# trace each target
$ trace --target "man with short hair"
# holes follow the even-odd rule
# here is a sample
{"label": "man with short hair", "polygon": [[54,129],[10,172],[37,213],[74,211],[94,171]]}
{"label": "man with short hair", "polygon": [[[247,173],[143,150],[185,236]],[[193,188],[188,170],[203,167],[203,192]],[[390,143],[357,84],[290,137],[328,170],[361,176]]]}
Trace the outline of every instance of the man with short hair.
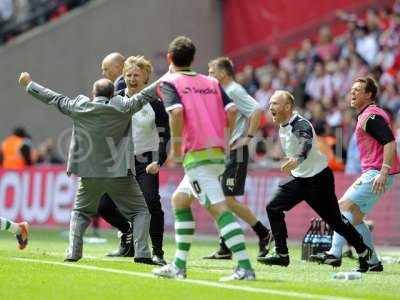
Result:
{"label": "man with short hair", "polygon": [[[234,81],[234,70],[232,61],[227,57],[219,57],[209,62],[209,75],[217,79],[227,94],[234,102],[238,110],[236,118],[234,130],[229,141],[230,149],[229,157],[225,165],[225,170],[221,178],[222,187],[228,208],[239,217],[250,225],[259,238],[259,250],[258,257],[265,257],[268,253],[266,246],[269,246],[270,238],[269,230],[263,225],[246,205],[238,201],[235,197],[244,195],[247,172],[247,167],[249,159],[249,153],[248,144],[257,132],[262,112],[256,100],[250,96],[242,86]],[[220,236],[220,249],[205,258],[210,259],[231,259],[232,253],[226,245],[224,239]],[[191,193],[190,185],[188,191],[182,190],[180,191]]]}
{"label": "man with short hair", "polygon": [[[372,235],[364,219],[365,215],[369,213],[382,195],[392,187],[394,179],[394,175],[400,172],[400,163],[396,151],[396,143],[393,131],[390,125],[391,121],[387,113],[381,108],[376,105],[376,98],[378,87],[374,79],[370,77],[360,77],[355,80],[351,89],[350,94],[351,100],[349,105],[358,111],[357,123],[355,133],[357,145],[360,155],[362,174],[349,188],[340,200],[339,203],[342,214],[351,222],[362,236],[364,241],[373,252],[369,265],[369,271],[379,272],[383,271],[383,267],[375,252]],[[319,254],[314,256],[315,260],[321,263],[337,266],[341,266],[342,249],[345,243],[344,238],[336,232],[333,234],[332,247],[328,252]]]}
{"label": "man with short hair", "polygon": [[99,200],[102,195],[106,193],[111,196],[121,213],[134,224],[135,252],[135,262],[144,263],[152,263],[148,243],[148,237],[150,217],[149,212],[141,191],[134,176],[134,155],[131,120],[132,114],[141,109],[143,105],[156,98],[154,84],[127,99],[114,95],[114,85],[109,79],[98,79],[93,86],[93,99],[80,95],[73,99],[57,93],[40,85],[33,81],[28,73],[21,73],[19,80],[20,85],[32,96],[45,104],[56,106],[60,112],[71,118],[73,122],[73,130],[68,158],[67,174],[74,174],[80,178],[79,185],[70,222],[69,246],[65,260],[71,262],[77,261],[82,257],[83,235],[90,222],[90,217],[96,214]]}
{"label": "man with short hair", "polygon": [[107,55],[103,60],[101,66],[103,76],[113,82],[115,87],[115,91],[119,91],[124,89],[126,86],[123,76],[123,68],[125,59],[123,55],[117,52],[115,52]]}
{"label": "man with short hair", "polygon": [[273,122],[279,125],[279,134],[283,150],[287,158],[286,162],[282,165],[281,170],[290,176],[280,184],[278,189],[266,207],[267,212],[275,242],[275,253],[257,260],[268,265],[288,266],[290,261],[287,244],[287,230],[285,222],[285,213],[304,200],[309,204],[314,211],[336,231],[341,233],[356,250],[359,256],[359,266],[358,271],[363,272],[369,271],[368,261],[372,253],[370,249],[365,245],[361,236],[346,218],[341,215],[335,192],[333,173],[329,167],[327,157],[321,153],[317,144],[316,135],[311,123],[294,111],[294,98],[288,91],[277,91],[271,96],[269,108]]}
{"label": "man with short hair", "polygon": [[[196,197],[216,221],[221,234],[225,239],[227,245],[232,252],[238,266],[232,275],[221,278],[222,281],[235,280],[255,280],[255,274],[252,268],[246,249],[243,231],[232,213],[228,208],[219,179],[224,169],[224,132],[228,121],[232,130],[236,111],[236,107],[222,89],[216,79],[196,73],[191,69],[196,49],[193,43],[189,38],[180,36],[174,39],[169,46],[167,57],[171,72],[161,78],[159,87],[160,93],[170,117],[171,143],[171,157],[175,159],[180,158],[183,145],[184,156],[183,163],[185,175],[182,181],[190,182]],[[152,271],[156,276],[181,279],[186,278],[186,262],[193,238],[195,226],[191,208],[193,198],[181,193],[182,197],[173,196],[172,200],[175,216],[175,228],[176,250],[174,261],[170,264]]]}

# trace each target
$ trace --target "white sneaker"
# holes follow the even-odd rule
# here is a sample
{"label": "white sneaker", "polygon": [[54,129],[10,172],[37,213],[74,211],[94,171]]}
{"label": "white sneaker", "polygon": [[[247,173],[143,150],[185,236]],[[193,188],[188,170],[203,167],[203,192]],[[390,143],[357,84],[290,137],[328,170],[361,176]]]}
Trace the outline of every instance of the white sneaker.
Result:
{"label": "white sneaker", "polygon": [[256,279],[254,270],[247,270],[240,267],[237,267],[234,272],[231,275],[220,278],[220,280],[218,281],[224,282],[236,280],[244,280],[253,281]]}
{"label": "white sneaker", "polygon": [[155,276],[156,276],[173,279],[185,279],[186,277],[186,269],[181,269],[177,267],[172,263],[170,264],[168,264],[160,268],[153,269],[152,272]]}

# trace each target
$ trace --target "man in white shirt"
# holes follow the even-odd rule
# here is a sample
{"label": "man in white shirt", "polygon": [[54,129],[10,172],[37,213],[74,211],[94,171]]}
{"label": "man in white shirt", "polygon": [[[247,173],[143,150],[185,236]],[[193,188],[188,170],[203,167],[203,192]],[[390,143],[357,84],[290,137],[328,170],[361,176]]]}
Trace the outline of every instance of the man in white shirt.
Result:
{"label": "man in white shirt", "polygon": [[287,158],[281,168],[282,171],[289,174],[288,178],[282,182],[266,208],[275,242],[275,253],[262,258],[258,258],[258,261],[268,265],[288,266],[290,262],[286,240],[288,236],[285,221],[285,213],[304,200],[325,221],[337,232],[344,236],[349,243],[354,246],[359,256],[359,266],[358,271],[365,272],[369,269],[368,261],[373,253],[364,243],[362,237],[345,217],[341,215],[335,191],[333,174],[328,165],[327,157],[320,152],[317,144],[315,132],[310,122],[294,111],[294,98],[288,91],[276,91],[271,98],[269,109],[272,115],[273,122],[279,125],[279,134],[283,150]]}

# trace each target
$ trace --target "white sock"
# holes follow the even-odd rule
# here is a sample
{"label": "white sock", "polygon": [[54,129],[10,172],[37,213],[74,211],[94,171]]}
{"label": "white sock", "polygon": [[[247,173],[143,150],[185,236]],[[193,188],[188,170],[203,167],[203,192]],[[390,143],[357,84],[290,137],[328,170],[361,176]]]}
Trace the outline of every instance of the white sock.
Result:
{"label": "white sock", "polygon": [[20,233],[19,232],[20,230],[18,225],[15,223],[5,218],[0,217],[0,231],[8,231],[14,234]]}
{"label": "white sock", "polygon": [[[331,249],[327,252],[332,255],[333,255],[338,258],[341,258],[342,254],[342,249],[343,247],[347,242],[341,235],[336,232],[334,232],[332,240],[332,244]],[[352,213],[348,211],[343,211],[345,212],[341,212],[343,216],[345,216],[347,220],[351,223],[352,223],[353,219]]]}

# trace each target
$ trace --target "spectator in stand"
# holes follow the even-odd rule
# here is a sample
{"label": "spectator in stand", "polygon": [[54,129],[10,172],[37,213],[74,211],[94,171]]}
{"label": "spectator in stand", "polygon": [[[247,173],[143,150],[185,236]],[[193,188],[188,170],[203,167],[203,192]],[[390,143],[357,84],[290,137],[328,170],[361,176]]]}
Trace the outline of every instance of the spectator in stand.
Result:
{"label": "spectator in stand", "polygon": [[291,81],[293,93],[294,96],[297,100],[296,104],[301,108],[305,107],[306,103],[309,99],[308,95],[305,92],[306,80],[307,82],[308,69],[307,65],[305,61],[299,61],[296,65],[295,73],[294,71],[292,74]]}
{"label": "spectator in stand", "polygon": [[399,111],[400,107],[400,97],[399,90],[398,86],[394,83],[388,83],[384,88],[380,100],[380,105],[388,109],[391,113],[395,115]]}
{"label": "spectator in stand", "polygon": [[329,101],[323,102],[324,106],[324,108],[327,112],[326,117],[326,121],[329,126],[333,129],[340,127],[342,123],[342,112],[336,102],[335,98],[334,101]]}
{"label": "spectator in stand", "polygon": [[376,60],[376,64],[381,66],[384,72],[385,71],[389,69],[394,65],[395,61],[395,52],[387,45],[382,45],[382,49],[381,50],[378,54]]}
{"label": "spectator in stand", "polygon": [[4,0],[0,1],[0,25],[2,25],[10,20],[14,12],[13,1],[14,0]]}
{"label": "spectator in stand", "polygon": [[398,46],[400,42],[400,13],[397,13],[391,18],[389,24],[389,28],[381,35],[380,40],[381,45],[384,45],[389,47],[391,49],[395,51]]}
{"label": "spectator in stand", "polygon": [[329,75],[325,71],[325,67],[323,61],[315,63],[313,71],[306,83],[305,91],[309,95],[311,99],[315,101],[319,101],[323,98],[328,97],[326,98],[331,98],[333,94],[333,88],[332,81]]}
{"label": "spectator in stand", "polygon": [[371,66],[374,65],[378,54],[379,48],[377,39],[375,33],[369,30],[368,27],[363,27],[362,29],[358,29],[356,32],[356,49],[357,53],[361,56],[366,63]]}
{"label": "spectator in stand", "polygon": [[255,94],[255,98],[258,102],[261,107],[267,107],[269,102],[269,100],[273,93],[274,92],[272,88],[272,81],[270,75],[266,75],[260,79],[260,87]]}
{"label": "spectator in stand", "polygon": [[328,134],[328,129],[327,131],[328,124],[325,122],[319,122],[315,127],[315,132],[317,136],[317,141],[320,151],[327,156],[328,160],[328,166],[334,171],[340,171],[340,172],[344,171],[344,164],[342,158],[336,156],[334,150],[336,144],[336,140],[334,136]]}
{"label": "spectator in stand", "polygon": [[309,39],[304,39],[301,44],[301,47],[297,55],[298,60],[300,60],[304,61],[309,65],[311,65],[314,60],[315,55],[315,49],[311,40]]}
{"label": "spectator in stand", "polygon": [[328,67],[330,68],[334,68],[332,76],[332,80],[333,90],[334,94],[340,97],[346,96],[345,95],[345,91],[349,89],[351,86],[352,81],[350,77],[350,60],[347,58],[340,58],[338,61],[337,65]]}
{"label": "spectator in stand", "polygon": [[256,78],[255,73],[253,66],[249,65],[246,65],[243,70],[243,74],[244,78],[243,77],[244,82],[243,86],[246,90],[251,96],[255,96],[254,95],[258,89],[259,85],[258,79]]}
{"label": "spectator in stand", "polygon": [[350,57],[350,67],[349,74],[350,78],[354,79],[355,78],[366,75],[368,72],[368,65],[366,65],[365,61],[357,54],[355,54]]}
{"label": "spectator in stand", "polygon": [[1,145],[0,154],[0,165],[5,169],[22,170],[26,167],[34,164],[36,155],[32,145],[32,141],[30,136],[24,127],[16,127],[11,135],[5,138]]}
{"label": "spectator in stand", "polygon": [[297,56],[297,50],[294,48],[290,48],[287,53],[287,54],[280,62],[280,68],[287,71],[287,72],[292,73],[295,71]]}
{"label": "spectator in stand", "polygon": [[[33,27],[43,24],[66,13],[71,9],[84,4],[90,0],[0,0],[0,24],[2,31],[0,38],[0,43],[12,40],[15,36],[28,30]],[[4,21],[8,21],[4,27]]]}
{"label": "spectator in stand", "polygon": [[[271,93],[280,87],[291,91],[295,94],[298,101],[298,109],[303,109],[302,114],[309,119],[315,118],[315,111],[327,111],[321,115],[321,121],[328,123],[327,130],[331,132],[338,127],[343,134],[343,145],[348,145],[354,125],[352,112],[347,107],[347,101],[344,97],[346,91],[350,90],[354,79],[361,76],[370,75],[380,83],[382,90],[382,104],[386,105],[394,113],[399,110],[400,62],[400,8],[400,1],[395,1],[393,10],[384,7],[380,11],[369,9],[362,15],[349,14],[344,12],[339,12],[338,17],[347,23],[347,30],[343,35],[333,38],[329,28],[325,27],[321,28],[318,44],[314,45],[310,39],[303,40],[299,48],[289,49],[285,57],[281,57],[278,64],[269,57],[268,63],[254,72],[261,83],[262,79],[266,76],[272,79]],[[248,79],[244,74],[240,74],[237,78],[242,84],[247,85]],[[257,98],[267,100],[262,87],[257,93]],[[263,130],[264,136],[271,137],[271,131]],[[272,148],[267,146],[268,152],[266,156],[271,158]],[[289,70],[289,81],[286,75]],[[320,102],[321,106],[315,103]]]}
{"label": "spectator in stand", "polygon": [[38,156],[37,163],[46,164],[63,164],[64,160],[56,153],[56,149],[54,149],[54,143],[53,139],[49,138],[47,138],[43,143],[39,145],[38,150]]}
{"label": "spectator in stand", "polygon": [[354,55],[357,54],[356,49],[356,44],[354,40],[350,38],[351,39],[345,39],[343,42],[340,53],[340,58],[344,58],[349,59]]}
{"label": "spectator in stand", "polygon": [[319,33],[319,42],[316,48],[316,54],[324,61],[331,60],[329,59],[336,58],[339,53],[339,49],[336,44],[333,40],[332,34],[330,29],[328,26],[324,26],[320,28]]}
{"label": "spectator in stand", "polygon": [[284,69],[279,69],[277,76],[277,77],[272,80],[272,88],[275,90],[279,90],[283,89],[290,90],[291,92],[292,88],[290,82],[290,76],[288,71]]}
{"label": "spectator in stand", "polygon": [[[15,22],[17,23],[21,23],[28,18],[28,17],[30,13],[30,4],[28,0],[15,0]],[[21,30],[25,30],[29,28],[30,25],[29,24],[25,24],[24,28],[20,28]]]}
{"label": "spectator in stand", "polygon": [[378,35],[380,32],[384,27],[384,25],[378,13],[375,9],[372,8],[367,10],[365,18],[365,26],[368,30],[370,32],[374,34]]}

